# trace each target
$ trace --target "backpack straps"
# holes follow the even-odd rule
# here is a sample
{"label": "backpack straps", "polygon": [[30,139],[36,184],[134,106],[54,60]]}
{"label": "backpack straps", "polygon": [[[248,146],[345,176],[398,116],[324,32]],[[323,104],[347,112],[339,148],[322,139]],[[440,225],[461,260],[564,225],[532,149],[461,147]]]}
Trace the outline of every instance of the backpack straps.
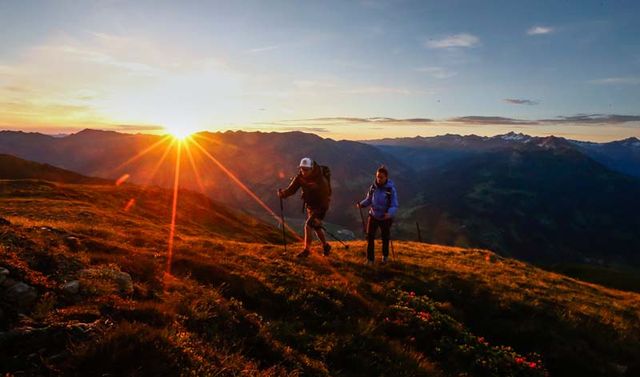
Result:
{"label": "backpack straps", "polygon": [[[385,188],[386,200],[386,206],[385,213],[388,213],[388,211],[391,207],[392,200],[392,196],[393,192],[391,187],[387,187]],[[369,197],[370,195],[373,201],[373,193],[375,192],[376,188],[375,184],[372,184],[369,191]]]}
{"label": "backpack straps", "polygon": [[392,188],[391,187],[387,187],[386,190],[386,194],[387,206],[385,210],[385,213],[389,213],[388,212],[391,207],[392,192]]}

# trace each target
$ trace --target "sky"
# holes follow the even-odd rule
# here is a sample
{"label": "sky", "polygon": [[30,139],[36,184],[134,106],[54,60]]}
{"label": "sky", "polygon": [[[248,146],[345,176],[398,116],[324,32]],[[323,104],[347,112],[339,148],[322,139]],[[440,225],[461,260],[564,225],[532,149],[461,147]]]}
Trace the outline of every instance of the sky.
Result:
{"label": "sky", "polygon": [[446,133],[492,135],[513,131],[536,135],[554,135],[583,140],[608,141],[640,135],[640,1],[414,1],[392,0],[334,1],[65,1],[0,1],[0,128],[49,133],[72,133],[88,127],[126,132],[163,133],[165,129],[215,130],[308,131],[327,138],[360,140],[385,137],[432,136]]}

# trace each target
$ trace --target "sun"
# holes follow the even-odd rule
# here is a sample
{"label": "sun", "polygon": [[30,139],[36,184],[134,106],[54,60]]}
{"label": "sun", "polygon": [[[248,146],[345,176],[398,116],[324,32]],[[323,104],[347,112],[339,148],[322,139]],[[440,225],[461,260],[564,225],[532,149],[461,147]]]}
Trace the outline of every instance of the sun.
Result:
{"label": "sun", "polygon": [[198,131],[194,126],[186,124],[174,124],[170,125],[165,125],[164,130],[175,138],[181,141],[187,139],[191,135]]}

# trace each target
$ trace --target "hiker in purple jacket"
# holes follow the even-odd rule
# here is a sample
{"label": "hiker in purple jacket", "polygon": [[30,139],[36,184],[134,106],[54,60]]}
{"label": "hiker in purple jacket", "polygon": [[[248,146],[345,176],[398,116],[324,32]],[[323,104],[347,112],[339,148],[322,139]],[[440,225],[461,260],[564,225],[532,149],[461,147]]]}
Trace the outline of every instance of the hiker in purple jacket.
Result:
{"label": "hiker in purple jacket", "polygon": [[383,256],[382,263],[387,263],[389,254],[390,231],[393,220],[397,212],[398,206],[398,202],[396,189],[392,181],[388,177],[388,170],[382,165],[376,172],[375,182],[370,188],[365,199],[355,205],[359,208],[370,206],[369,214],[366,228],[367,232],[367,264],[374,264],[374,248],[375,236],[378,228],[380,228],[383,242],[382,250]]}

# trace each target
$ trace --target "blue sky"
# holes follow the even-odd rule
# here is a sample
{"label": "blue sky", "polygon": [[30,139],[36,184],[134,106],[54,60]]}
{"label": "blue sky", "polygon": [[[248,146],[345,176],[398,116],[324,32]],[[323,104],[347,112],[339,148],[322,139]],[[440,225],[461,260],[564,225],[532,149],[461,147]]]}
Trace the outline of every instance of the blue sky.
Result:
{"label": "blue sky", "polygon": [[[251,129],[276,130],[305,129],[336,138],[366,139],[373,134],[388,136],[430,135],[448,132],[490,134],[513,130],[537,134],[560,134],[585,139],[601,140],[640,135],[640,2],[624,1],[316,1],[242,1],[224,2],[202,1],[111,1],[0,1],[0,128],[68,132],[87,127],[153,132],[160,127],[186,127],[196,129]],[[463,123],[459,117],[484,117],[481,122]],[[370,118],[391,118],[395,121],[377,122],[372,128]],[[431,122],[408,122],[414,118],[428,118]],[[340,118],[331,123],[319,118]]]}

